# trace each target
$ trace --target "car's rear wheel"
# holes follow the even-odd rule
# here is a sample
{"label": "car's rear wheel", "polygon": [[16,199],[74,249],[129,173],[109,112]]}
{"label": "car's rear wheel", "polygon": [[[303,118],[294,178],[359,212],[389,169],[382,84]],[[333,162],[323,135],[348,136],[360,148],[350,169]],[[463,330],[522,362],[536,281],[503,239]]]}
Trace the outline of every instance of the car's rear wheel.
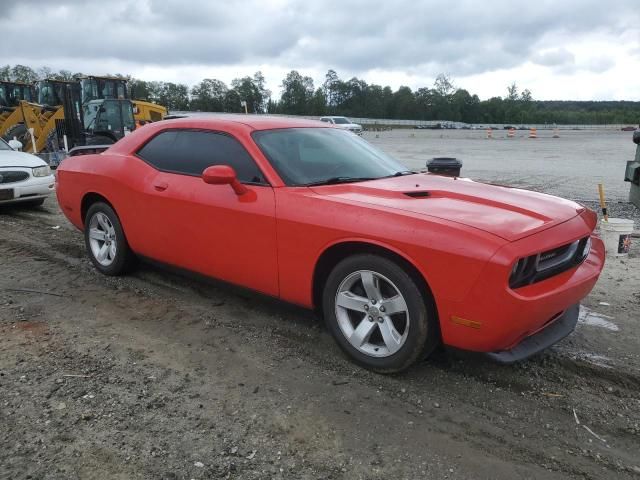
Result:
{"label": "car's rear wheel", "polygon": [[390,259],[376,255],[363,254],[349,257],[338,263],[329,275],[323,292],[323,310],[327,326],[341,348],[359,365],[383,373],[401,372],[423,356],[432,352],[439,345],[440,337],[432,300],[426,289],[421,287],[403,267]]}
{"label": "car's rear wheel", "polygon": [[135,262],[135,256],[129,247],[120,222],[115,212],[107,203],[98,202],[91,205],[86,214],[84,228],[86,248],[91,261],[100,272],[107,275],[119,275],[126,272],[132,268]]}

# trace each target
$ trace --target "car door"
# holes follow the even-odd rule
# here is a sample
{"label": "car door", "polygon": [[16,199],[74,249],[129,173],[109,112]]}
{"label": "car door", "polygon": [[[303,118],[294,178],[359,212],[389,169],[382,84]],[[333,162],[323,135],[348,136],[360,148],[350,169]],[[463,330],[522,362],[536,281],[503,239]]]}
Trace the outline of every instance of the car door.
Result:
{"label": "car door", "polygon": [[[274,193],[252,158],[236,138],[224,133],[200,130],[175,129],[161,132],[144,145],[136,155],[157,170],[146,184],[144,194],[144,210],[141,214],[150,239],[146,244],[150,256],[157,260],[277,296],[278,287],[275,209]],[[228,165],[234,168],[240,181],[248,187],[248,193],[239,196],[229,185],[207,185],[201,178],[202,170],[213,165]]]}

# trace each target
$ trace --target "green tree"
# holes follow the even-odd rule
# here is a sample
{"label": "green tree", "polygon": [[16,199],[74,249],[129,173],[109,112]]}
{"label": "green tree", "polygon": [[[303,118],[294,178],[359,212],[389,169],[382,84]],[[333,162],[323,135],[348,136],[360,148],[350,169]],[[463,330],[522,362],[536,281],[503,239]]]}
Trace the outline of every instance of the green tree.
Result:
{"label": "green tree", "polygon": [[38,76],[36,72],[30,67],[22,65],[15,65],[11,70],[10,76],[13,81],[21,82],[26,83],[31,83],[37,80]]}
{"label": "green tree", "polygon": [[253,77],[246,76],[241,78],[234,79],[231,84],[234,91],[239,95],[238,108],[240,108],[239,101],[247,101],[248,111],[252,113],[264,113],[266,110],[270,93],[266,88],[264,78],[261,72],[256,72]]}
{"label": "green tree", "polygon": [[442,73],[436,77],[434,83],[434,87],[438,94],[443,97],[449,97],[455,91],[455,87],[451,78],[448,74]]}
{"label": "green tree", "polygon": [[317,116],[324,116],[327,112],[327,99],[323,89],[321,88],[317,88],[312,97],[309,104],[309,114]]}
{"label": "green tree", "polygon": [[231,113],[237,113],[244,112],[244,110],[241,106],[241,95],[237,90],[233,89],[229,89],[226,93],[224,99],[224,111]]}
{"label": "green tree", "polygon": [[216,79],[205,79],[191,89],[191,109],[194,110],[209,112],[223,112],[225,107],[224,105],[225,99],[228,89],[225,83]]}
{"label": "green tree", "polygon": [[83,76],[81,73],[75,73],[75,74],[68,70],[59,70],[59,71],[51,76],[55,79],[66,81],[71,81],[75,79],[76,77]]}
{"label": "green tree", "polygon": [[150,86],[150,83],[143,80],[132,78],[129,82],[129,89],[131,98],[139,100],[148,101],[152,101],[153,97]]}
{"label": "green tree", "polygon": [[323,88],[325,96],[327,100],[328,112],[334,112],[337,107],[339,103],[337,90],[340,82],[339,78],[337,74],[334,70],[331,69],[327,71],[325,76],[325,80],[323,84]]}
{"label": "green tree", "polygon": [[406,86],[401,86],[393,95],[393,116],[390,118],[407,119],[416,119],[418,116],[418,111],[416,102],[412,90]]}
{"label": "green tree", "polygon": [[0,80],[6,81],[10,81],[11,79],[11,67],[10,65],[7,65],[0,67]]}
{"label": "green tree", "polygon": [[282,92],[280,103],[282,113],[291,114],[297,114],[301,115],[307,113],[310,109],[310,104],[314,94],[314,87],[312,78],[307,76],[302,76],[299,72],[292,70],[282,82],[281,86]]}

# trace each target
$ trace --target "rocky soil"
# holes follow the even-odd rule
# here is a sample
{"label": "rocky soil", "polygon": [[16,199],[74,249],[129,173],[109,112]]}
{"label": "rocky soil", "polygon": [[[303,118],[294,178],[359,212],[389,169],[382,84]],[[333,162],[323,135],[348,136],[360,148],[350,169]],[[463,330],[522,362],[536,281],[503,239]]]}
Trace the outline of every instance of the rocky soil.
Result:
{"label": "rocky soil", "polygon": [[600,281],[585,303],[581,323],[576,332],[548,352],[515,366],[498,366],[478,355],[444,350],[400,376],[379,376],[356,367],[343,357],[321,323],[311,313],[223,284],[189,278],[144,264],[131,276],[110,279],[95,272],[85,255],[82,236],[64,220],[53,198],[40,209],[3,208],[0,212],[0,479],[180,479],[225,478],[252,479],[512,479],[517,478],[640,479],[640,248],[636,242],[628,259],[609,259]]}

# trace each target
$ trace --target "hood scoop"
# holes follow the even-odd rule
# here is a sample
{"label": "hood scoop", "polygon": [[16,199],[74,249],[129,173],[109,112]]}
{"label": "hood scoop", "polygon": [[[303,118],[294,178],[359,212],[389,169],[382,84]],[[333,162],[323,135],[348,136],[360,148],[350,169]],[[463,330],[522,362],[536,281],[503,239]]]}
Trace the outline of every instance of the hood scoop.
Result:
{"label": "hood scoop", "polygon": [[430,192],[428,191],[412,191],[408,192],[403,192],[406,196],[414,198],[423,198],[431,196]]}

